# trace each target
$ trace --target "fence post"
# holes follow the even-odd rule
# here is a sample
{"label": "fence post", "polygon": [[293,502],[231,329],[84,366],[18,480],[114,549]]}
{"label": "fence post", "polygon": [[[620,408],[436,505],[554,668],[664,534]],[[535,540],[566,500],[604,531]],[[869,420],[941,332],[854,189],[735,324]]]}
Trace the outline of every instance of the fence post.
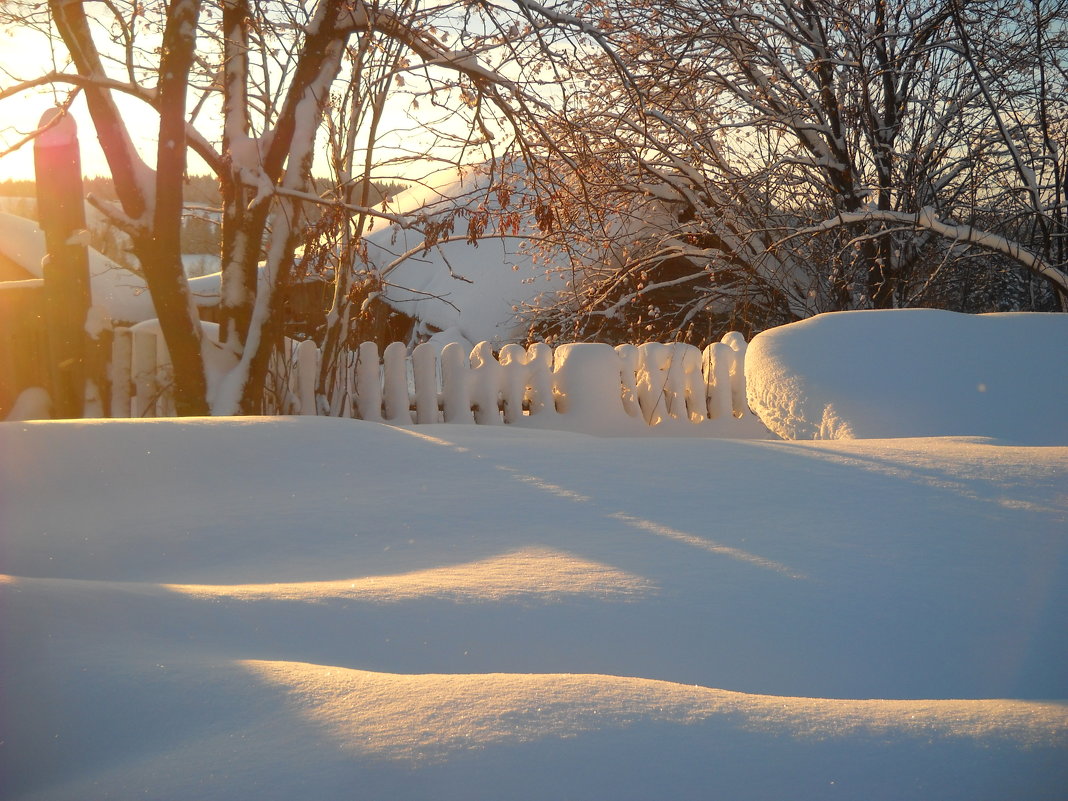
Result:
{"label": "fence post", "polygon": [[32,387],[42,388],[46,395],[49,384],[47,333],[44,321],[44,295],[43,282],[31,280],[5,284],[0,292],[0,420],[13,411],[21,392]]}
{"label": "fence post", "polygon": [[379,423],[382,419],[382,380],[380,371],[378,345],[373,342],[363,342],[358,348],[355,368],[356,402],[356,414],[360,419]]}
{"label": "fence post", "polygon": [[501,373],[502,369],[493,354],[490,343],[483,341],[476,345],[470,355],[470,375],[471,397],[475,422],[482,425],[494,425],[502,422],[500,406]]}
{"label": "fence post", "polygon": [[554,351],[547,343],[534,343],[528,349],[529,410],[531,415],[539,415],[543,418],[553,419],[557,414],[555,395],[553,389],[553,373]]}
{"label": "fence post", "polygon": [[705,348],[703,358],[703,370],[706,387],[706,401],[707,415],[709,419],[718,419],[731,416],[732,410],[731,370],[735,355],[731,348],[723,342],[711,344]]}
{"label": "fence post", "polygon": [[467,364],[467,358],[463,348],[456,342],[446,344],[441,353],[440,360],[442,379],[442,404],[445,423],[472,423],[470,383],[470,371]]}
{"label": "fence post", "polygon": [[297,395],[299,402],[301,415],[317,415],[317,410],[315,389],[319,367],[318,361],[321,354],[312,340],[303,340],[296,345],[295,352],[295,363],[294,367],[296,375]]}
{"label": "fence post", "polygon": [[387,422],[402,425],[410,425],[413,421],[410,409],[411,401],[408,384],[406,347],[401,341],[388,344],[383,354],[383,395],[385,418]]}
{"label": "fence post", "polygon": [[720,341],[729,346],[734,353],[731,369],[731,393],[733,413],[737,418],[749,413],[744,366],[744,361],[747,345],[744,336],[738,332],[728,332]]}
{"label": "fence post", "polygon": [[155,334],[156,340],[156,392],[155,417],[172,417],[176,415],[174,386],[175,386],[173,362],[161,329],[157,327]]}
{"label": "fence post", "polygon": [[621,382],[622,400],[624,409],[631,418],[638,418],[643,415],[638,401],[637,378],[641,362],[641,355],[637,346],[630,344],[616,345],[615,349],[621,361]]}
{"label": "fence post", "polygon": [[412,353],[413,376],[415,387],[416,411],[416,424],[438,423],[439,413],[437,366],[438,356],[437,350],[433,344],[427,342],[416,346]]}
{"label": "fence post", "polygon": [[692,345],[676,345],[676,356],[682,363],[682,383],[680,390],[683,397],[683,407],[680,411],[680,416],[692,422],[699,422],[707,418],[707,408],[704,378],[702,372],[702,352]]}
{"label": "fence post", "polygon": [[526,349],[517,344],[507,344],[500,349],[498,360],[502,370],[501,387],[504,423],[513,424],[522,420],[524,397],[526,393],[528,370],[527,364],[528,358]]}
{"label": "fence post", "polygon": [[131,417],[157,417],[157,400],[160,389],[158,381],[157,340],[156,332],[150,329],[145,330],[143,323],[132,329],[131,369],[135,392]]}
{"label": "fence post", "polygon": [[40,226],[45,236],[46,255],[43,266],[45,304],[53,410],[59,418],[80,418],[84,413],[86,374],[86,322],[91,300],[85,221],[79,148],[75,120],[65,110],[54,108],[45,112],[38,127],[45,129],[34,141],[35,174]]}
{"label": "fence post", "polygon": [[643,417],[647,425],[655,425],[669,417],[669,371],[671,364],[672,345],[659,343],[647,342],[638,346],[640,357],[639,369],[636,381],[636,392]]}

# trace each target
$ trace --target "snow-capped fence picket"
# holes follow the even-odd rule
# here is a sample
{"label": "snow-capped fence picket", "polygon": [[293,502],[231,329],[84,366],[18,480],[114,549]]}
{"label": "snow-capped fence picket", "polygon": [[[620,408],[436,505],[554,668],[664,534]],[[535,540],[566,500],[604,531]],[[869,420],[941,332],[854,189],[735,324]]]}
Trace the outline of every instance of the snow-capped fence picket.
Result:
{"label": "snow-capped fence picket", "polygon": [[[565,344],[554,349],[540,342],[527,348],[510,343],[496,352],[488,342],[479,343],[469,353],[457,342],[440,349],[430,343],[419,344],[410,354],[402,343],[392,343],[380,354],[375,343],[366,342],[347,354],[345,415],[360,419],[403,425],[441,423],[509,424],[604,433],[624,433],[654,426],[661,430],[714,421],[729,436],[735,422],[753,419],[745,400],[744,357],[747,342],[734,331],[702,351],[690,345],[653,343],[613,346],[597,343]],[[114,333],[112,416],[168,416],[174,413],[169,391],[170,365],[158,324],[152,320]],[[320,354],[313,342],[291,342],[287,361],[275,363],[272,380],[277,413],[317,414],[315,390]],[[216,325],[203,323],[206,338],[217,337]]]}

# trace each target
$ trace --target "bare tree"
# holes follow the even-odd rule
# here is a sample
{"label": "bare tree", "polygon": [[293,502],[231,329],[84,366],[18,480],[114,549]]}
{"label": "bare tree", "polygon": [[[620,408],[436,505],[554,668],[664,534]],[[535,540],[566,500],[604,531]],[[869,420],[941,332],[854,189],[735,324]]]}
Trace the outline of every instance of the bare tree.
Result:
{"label": "bare tree", "polygon": [[[1023,17],[1002,1],[921,3],[913,0],[778,0],[754,5],[725,0],[607,1],[588,5],[582,22],[598,29],[599,52],[591,49],[570,69],[551,128],[554,141],[582,165],[580,185],[560,189],[572,202],[571,227],[599,253],[617,255],[578,261],[573,291],[551,308],[534,309],[541,330],[565,336],[599,335],[622,325],[630,336],[647,327],[675,337],[701,336],[694,323],[733,314],[732,325],[760,327],[831,309],[901,306],[937,302],[934,288],[1010,261],[1043,281],[1064,301],[1068,296],[1064,247],[1065,51],[1066,15],[1063,0],[1033,0]],[[556,18],[576,28],[579,4],[556,3]],[[636,233],[622,253],[617,236],[620,226]]]}
{"label": "bare tree", "polygon": [[[469,0],[442,3],[419,0],[318,0],[298,4],[268,0],[176,0],[164,5],[122,2],[94,5],[68,0],[51,0],[45,10],[32,3],[11,2],[2,9],[6,21],[43,28],[52,38],[56,70],[23,77],[0,92],[0,100],[45,84],[70,86],[84,96],[115,183],[118,203],[90,198],[130,237],[155,305],[174,366],[175,400],[179,414],[257,412],[280,317],[280,290],[293,280],[300,246],[312,249],[329,228],[317,208],[327,207],[334,229],[336,290],[329,318],[324,365],[334,364],[350,318],[352,256],[358,256],[360,238],[378,217],[409,226],[426,222],[414,217],[401,220],[368,196],[370,171],[380,163],[377,147],[388,102],[421,103],[439,112],[419,125],[433,136],[407,138],[425,148],[396,158],[430,157],[458,164],[487,155],[487,148],[527,103],[539,104],[518,82],[489,65],[500,42],[501,10]],[[203,338],[179,255],[187,152],[194,151],[218,177],[222,194],[222,281],[219,342]],[[158,143],[154,164],[146,164],[133,145],[128,123],[114,98],[120,94],[136,100],[156,115]],[[323,194],[311,179],[317,135],[324,125],[330,133],[334,187]],[[319,383],[324,396],[334,391],[328,369]],[[337,402],[324,397],[323,407],[337,411]]]}

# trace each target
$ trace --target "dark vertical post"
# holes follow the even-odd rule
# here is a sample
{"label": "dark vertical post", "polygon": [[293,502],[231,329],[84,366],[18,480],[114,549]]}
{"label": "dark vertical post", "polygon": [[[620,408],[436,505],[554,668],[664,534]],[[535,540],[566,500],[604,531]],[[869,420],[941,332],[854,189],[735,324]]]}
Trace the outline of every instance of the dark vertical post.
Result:
{"label": "dark vertical post", "polygon": [[79,147],[75,122],[68,112],[55,108],[45,112],[38,127],[47,129],[35,139],[34,151],[39,224],[45,235],[46,256],[43,266],[46,323],[48,331],[52,402],[55,416],[61,418],[80,418],[84,412],[86,372],[86,318],[91,302],[87,244],[83,233],[86,229]]}

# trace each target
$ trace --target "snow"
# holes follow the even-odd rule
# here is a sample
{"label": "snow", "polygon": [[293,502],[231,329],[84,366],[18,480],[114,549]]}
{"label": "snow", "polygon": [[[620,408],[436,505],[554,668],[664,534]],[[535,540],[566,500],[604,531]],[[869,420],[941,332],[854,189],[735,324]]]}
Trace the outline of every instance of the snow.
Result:
{"label": "snow", "polygon": [[[361,346],[353,392],[359,418],[377,421],[384,419],[396,424],[407,423],[507,424],[526,428],[560,430],[603,436],[773,438],[766,427],[748,409],[744,400],[744,375],[739,374],[745,342],[739,335],[729,335],[708,350],[708,364],[698,348],[680,343],[611,346],[603,343],[570,343],[554,349],[542,342],[526,348],[513,342],[496,351],[485,340],[470,349],[457,342],[429,341],[416,346],[409,356],[403,343],[392,342],[382,355],[382,370],[378,370],[378,348],[371,342]],[[307,358],[319,356],[313,345]],[[306,390],[311,391],[315,381],[309,378]]]}
{"label": "snow", "polygon": [[773,432],[787,439],[829,439],[966,435],[990,437],[1023,444],[1068,444],[1068,358],[1064,355],[1068,336],[1068,315],[1022,313],[971,315],[914,308],[910,310],[844,312],[825,314],[758,334],[748,346],[745,369],[750,407]]}
{"label": "snow", "polygon": [[93,340],[99,339],[102,333],[111,328],[112,322],[109,314],[106,309],[98,306],[90,306],[87,312],[84,329],[86,334]]}
{"label": "snow", "polygon": [[1068,783],[1068,632],[1063,623],[1068,607],[1068,447],[1024,447],[974,437],[806,442],[670,438],[600,438],[506,426],[392,426],[332,417],[1,423],[0,428],[0,676],[0,774],[4,798],[393,799],[900,799],[1061,798]]}
{"label": "snow", "polygon": [[[397,223],[372,231],[366,238],[369,263],[383,274],[389,283],[384,298],[393,307],[419,320],[426,332],[451,331],[441,347],[449,341],[505,343],[522,338],[523,328],[512,307],[535,299],[539,294],[561,290],[565,286],[561,276],[547,274],[544,264],[536,265],[533,254],[523,248],[529,222],[525,213],[518,235],[495,236],[492,221],[487,228],[487,236],[474,245],[466,240],[467,218],[461,215],[456,219],[455,234],[459,239],[439,243],[423,254],[423,234]],[[456,209],[477,213],[480,206],[497,213],[500,209],[498,194],[490,189],[502,176],[489,174],[484,168],[475,167],[462,170],[446,169],[390,199],[385,211],[410,220],[423,213],[433,220]],[[411,255],[397,263],[398,258],[411,251]],[[518,191],[513,200],[520,203]]]}
{"label": "snow", "polygon": [[50,396],[46,390],[40,387],[30,387],[21,391],[11,409],[4,419],[10,421],[18,421],[50,418],[52,405]]}
{"label": "snow", "polygon": [[[512,425],[398,425],[316,416],[33,422],[49,398],[28,390],[0,435],[0,796],[17,801],[99,798],[319,800],[730,799],[734,801],[1061,799],[1068,782],[1068,440],[1063,433],[1065,316],[900,312],[838,313],[764,332],[744,352],[750,403],[778,433],[824,442],[686,436],[692,392],[654,393],[672,369],[696,380],[701,360],[670,358],[672,346],[570,345],[558,351],[559,380],[537,387],[545,416],[515,417]],[[548,346],[502,348],[499,363],[484,344],[469,359],[515,398],[506,365],[548,359]],[[709,351],[717,383],[726,383],[747,345],[732,335]],[[594,388],[618,398],[621,369],[642,357],[647,367],[608,415]],[[483,398],[474,383],[460,385],[444,398],[447,421]],[[408,417],[406,389],[387,388],[386,419]],[[463,368],[465,349],[454,342],[442,349],[442,371]],[[640,436],[617,436],[651,414],[663,421]],[[742,425],[722,401],[719,417],[695,427]],[[404,375],[404,346],[395,344],[385,358]],[[425,355],[414,370],[429,377],[434,363]],[[606,436],[534,428],[577,427]]]}
{"label": "snow", "polygon": [[621,365],[614,348],[604,343],[576,343],[562,345],[556,349],[554,365],[554,383],[560,397],[557,406],[559,412],[570,417],[578,427],[595,434],[611,434],[633,422],[641,426],[645,422],[629,416],[623,405],[618,403],[605,403],[605,399],[611,399],[619,393]]}
{"label": "snow", "polygon": [[188,277],[193,278],[220,273],[221,267],[221,260],[218,255],[208,254],[182,254],[182,259],[183,267]]}
{"label": "snow", "polygon": [[[424,256],[417,253],[397,267],[387,278],[391,284],[385,296],[390,305],[437,330],[457,329],[468,342],[490,341],[497,343],[513,341],[521,336],[523,327],[514,317],[513,306],[546,290],[546,285],[524,285],[523,279],[533,277],[534,267],[530,256],[519,249],[520,240],[513,237],[498,237],[481,240],[477,248],[465,241],[452,241],[438,245]],[[385,264],[393,259],[389,254],[415,247],[423,239],[414,233],[401,231],[395,246],[379,259]],[[391,235],[375,233],[367,238],[373,255],[379,241],[388,241]]]}

